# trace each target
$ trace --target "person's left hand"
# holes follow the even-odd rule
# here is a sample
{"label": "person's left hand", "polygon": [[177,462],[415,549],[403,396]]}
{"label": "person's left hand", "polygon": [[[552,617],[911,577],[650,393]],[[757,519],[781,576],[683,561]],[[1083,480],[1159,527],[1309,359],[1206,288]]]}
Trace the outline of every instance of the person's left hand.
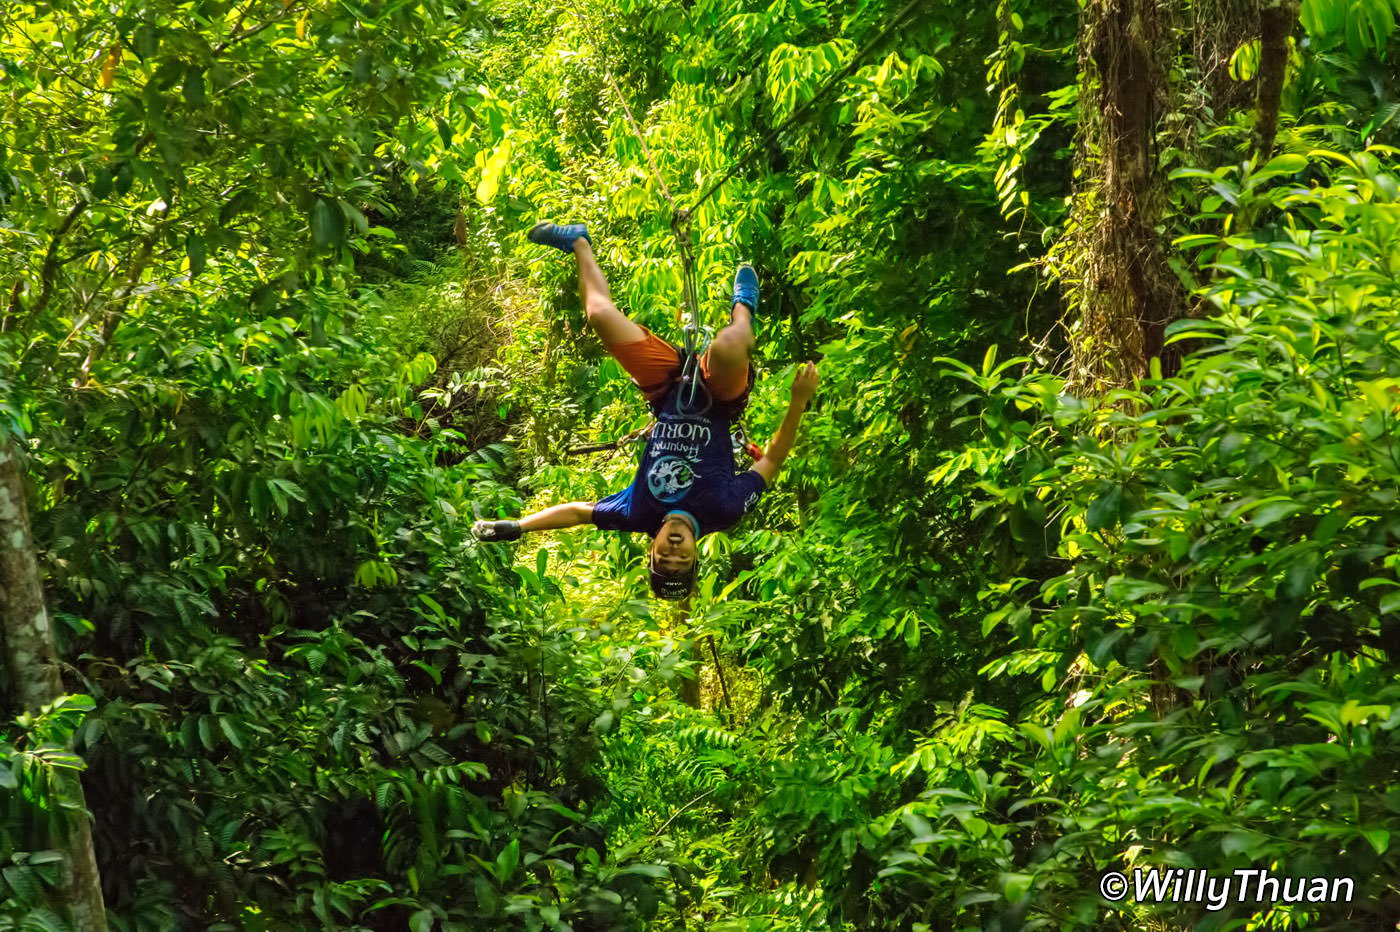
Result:
{"label": "person's left hand", "polygon": [[477,539],[487,541],[508,541],[520,539],[521,529],[518,521],[508,520],[493,521],[485,520],[478,520],[473,525],[472,530]]}
{"label": "person's left hand", "polygon": [[815,363],[810,361],[798,367],[794,375],[790,395],[793,402],[804,404],[808,403],[814,395],[819,382],[819,374]]}

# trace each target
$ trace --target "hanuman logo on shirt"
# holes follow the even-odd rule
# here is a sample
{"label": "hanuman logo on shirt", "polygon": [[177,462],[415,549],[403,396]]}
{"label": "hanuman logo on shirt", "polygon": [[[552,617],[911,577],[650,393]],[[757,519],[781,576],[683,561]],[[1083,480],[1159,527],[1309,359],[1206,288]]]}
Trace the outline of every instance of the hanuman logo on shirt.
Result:
{"label": "hanuman logo on shirt", "polygon": [[694,483],[695,474],[691,463],[679,457],[673,456],[666,456],[658,459],[653,463],[648,471],[646,479],[649,491],[657,500],[669,503],[681,499]]}
{"label": "hanuman logo on shirt", "polygon": [[651,455],[656,457],[647,474],[647,484],[652,495],[659,501],[669,503],[677,501],[685,495],[695,481],[695,464],[701,457],[702,451],[712,440],[712,428],[707,422],[687,420],[662,420],[654,427],[648,446]]}

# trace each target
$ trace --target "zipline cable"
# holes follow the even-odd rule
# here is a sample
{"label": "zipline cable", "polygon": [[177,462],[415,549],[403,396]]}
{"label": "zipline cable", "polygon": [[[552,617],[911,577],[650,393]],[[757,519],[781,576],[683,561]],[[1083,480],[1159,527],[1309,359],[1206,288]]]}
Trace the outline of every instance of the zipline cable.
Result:
{"label": "zipline cable", "polygon": [[695,272],[694,244],[689,221],[690,214],[680,208],[660,172],[638,124],[622,91],[610,69],[605,69],[605,77],[621,105],[631,132],[638,142],[652,175],[672,209],[671,228],[676,241],[682,267],[683,303],[687,318],[683,325],[684,344],[684,363],[676,399],[677,411],[697,417],[707,412],[713,400],[700,375],[698,367],[700,324],[699,300]]}
{"label": "zipline cable", "polygon": [[683,297],[688,319],[683,329],[684,339],[684,362],[675,401],[678,414],[700,416],[709,411],[714,399],[704,382],[699,363],[701,351],[699,338],[701,329],[698,294],[695,271],[694,245],[687,212],[676,209],[672,216],[672,227],[682,262]]}
{"label": "zipline cable", "polygon": [[[776,141],[779,136],[806,116],[839,83],[854,73],[865,57],[891,35],[924,0],[910,0],[872,39],[862,46],[842,69],[829,77],[810,99],[798,107],[725,171],[723,175],[703,191],[690,207],[680,209],[661,175],[629,106],[610,69],[605,69],[605,76],[622,106],[632,132],[637,139],[654,177],[666,198],[678,215],[684,215],[685,221],[730,179],[759,153]],[[673,216],[672,227],[676,229],[677,219]]]}
{"label": "zipline cable", "polygon": [[926,0],[910,0],[885,26],[880,32],[856,52],[847,65],[827,80],[809,100],[797,108],[781,123],[767,134],[700,195],[687,211],[692,213],[705,202],[760,152],[764,150],[784,132],[808,114],[835,86],[853,73],[864,58],[898,28],[909,14]]}
{"label": "zipline cable", "polygon": [[785,132],[809,114],[842,81],[854,73],[866,56],[887,39],[924,0],[910,0],[884,26],[881,30],[856,52],[845,66],[828,78],[811,98],[799,106],[734,163],[699,195],[689,207],[680,207],[661,174],[629,105],[610,68],[604,69],[606,79],[622,107],[631,132],[638,141],[652,175],[672,209],[671,227],[681,256],[685,306],[690,318],[685,327],[687,358],[687,370],[683,375],[684,406],[692,413],[701,413],[709,408],[710,398],[701,405],[695,401],[704,388],[690,361],[698,349],[699,320],[698,291],[695,284],[693,244],[690,222],[695,212],[726,183]]}
{"label": "zipline cable", "polygon": [[[841,82],[854,73],[866,56],[887,39],[924,0],[910,0],[879,32],[855,53],[846,65],[826,80],[811,98],[799,106],[734,163],[699,195],[689,207],[680,207],[661,174],[637,122],[610,68],[604,68],[605,76],[623,109],[630,130],[638,142],[652,175],[672,209],[671,227],[682,263],[683,297],[687,319],[683,326],[684,340],[684,364],[675,400],[677,413],[695,416],[704,415],[712,405],[713,399],[701,375],[699,363],[701,326],[691,220],[695,212],[726,183],[792,126],[804,118]],[[608,449],[607,444],[596,449]]]}
{"label": "zipline cable", "polygon": [[700,321],[698,290],[695,275],[694,245],[689,223],[689,214],[680,208],[660,172],[647,144],[643,133],[610,69],[605,69],[605,77],[621,105],[631,132],[638,142],[652,175],[672,209],[671,225],[682,263],[683,303],[687,318],[683,325],[684,345],[684,363],[676,398],[677,412],[697,416],[707,412],[713,400],[700,375],[698,368]]}

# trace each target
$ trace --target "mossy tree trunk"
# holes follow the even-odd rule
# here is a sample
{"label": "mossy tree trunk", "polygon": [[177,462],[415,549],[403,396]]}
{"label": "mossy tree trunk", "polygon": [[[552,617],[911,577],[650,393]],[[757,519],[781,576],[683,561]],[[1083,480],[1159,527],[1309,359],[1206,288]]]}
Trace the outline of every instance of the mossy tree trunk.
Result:
{"label": "mossy tree trunk", "polygon": [[[9,694],[0,697],[5,707],[35,714],[64,694],[27,512],[22,453],[11,438],[0,433],[0,642]],[[84,816],[77,819],[68,839],[54,838],[49,844],[66,855],[68,867],[63,903],[70,911],[75,927],[86,932],[105,932],[107,926],[104,905],[88,819]],[[73,780],[73,790],[85,810],[80,782]]]}
{"label": "mossy tree trunk", "polygon": [[[1081,180],[1075,193],[1067,274],[1071,304],[1072,385],[1093,393],[1126,385],[1147,374],[1152,357],[1164,357],[1164,330],[1185,308],[1183,291],[1167,262],[1169,243],[1159,228],[1167,201],[1155,139],[1169,105],[1169,79],[1177,39],[1176,6],[1155,0],[1087,0],[1080,33],[1081,113],[1078,166]],[[1165,370],[1175,369],[1175,359],[1162,358]]]}

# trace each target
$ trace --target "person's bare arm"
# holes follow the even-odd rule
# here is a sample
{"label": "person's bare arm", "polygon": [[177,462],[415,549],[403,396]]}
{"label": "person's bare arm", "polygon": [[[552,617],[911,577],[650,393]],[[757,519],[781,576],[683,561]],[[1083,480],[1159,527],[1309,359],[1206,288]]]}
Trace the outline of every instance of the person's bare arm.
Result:
{"label": "person's bare arm", "polygon": [[496,541],[517,539],[525,532],[568,528],[592,522],[594,502],[572,502],[552,506],[535,513],[523,517],[517,521],[511,520],[490,521],[482,520],[474,523],[473,532],[478,539]]}
{"label": "person's bare arm", "polygon": [[802,416],[815,392],[819,379],[818,371],[814,363],[809,362],[798,368],[795,374],[790,393],[790,402],[784,418],[761,458],[751,468],[763,478],[766,485],[770,486],[781,470],[784,462],[793,447]]}
{"label": "person's bare arm", "polygon": [[520,521],[521,529],[526,532],[566,528],[591,523],[594,502],[572,502],[552,506],[536,513],[523,517]]}

